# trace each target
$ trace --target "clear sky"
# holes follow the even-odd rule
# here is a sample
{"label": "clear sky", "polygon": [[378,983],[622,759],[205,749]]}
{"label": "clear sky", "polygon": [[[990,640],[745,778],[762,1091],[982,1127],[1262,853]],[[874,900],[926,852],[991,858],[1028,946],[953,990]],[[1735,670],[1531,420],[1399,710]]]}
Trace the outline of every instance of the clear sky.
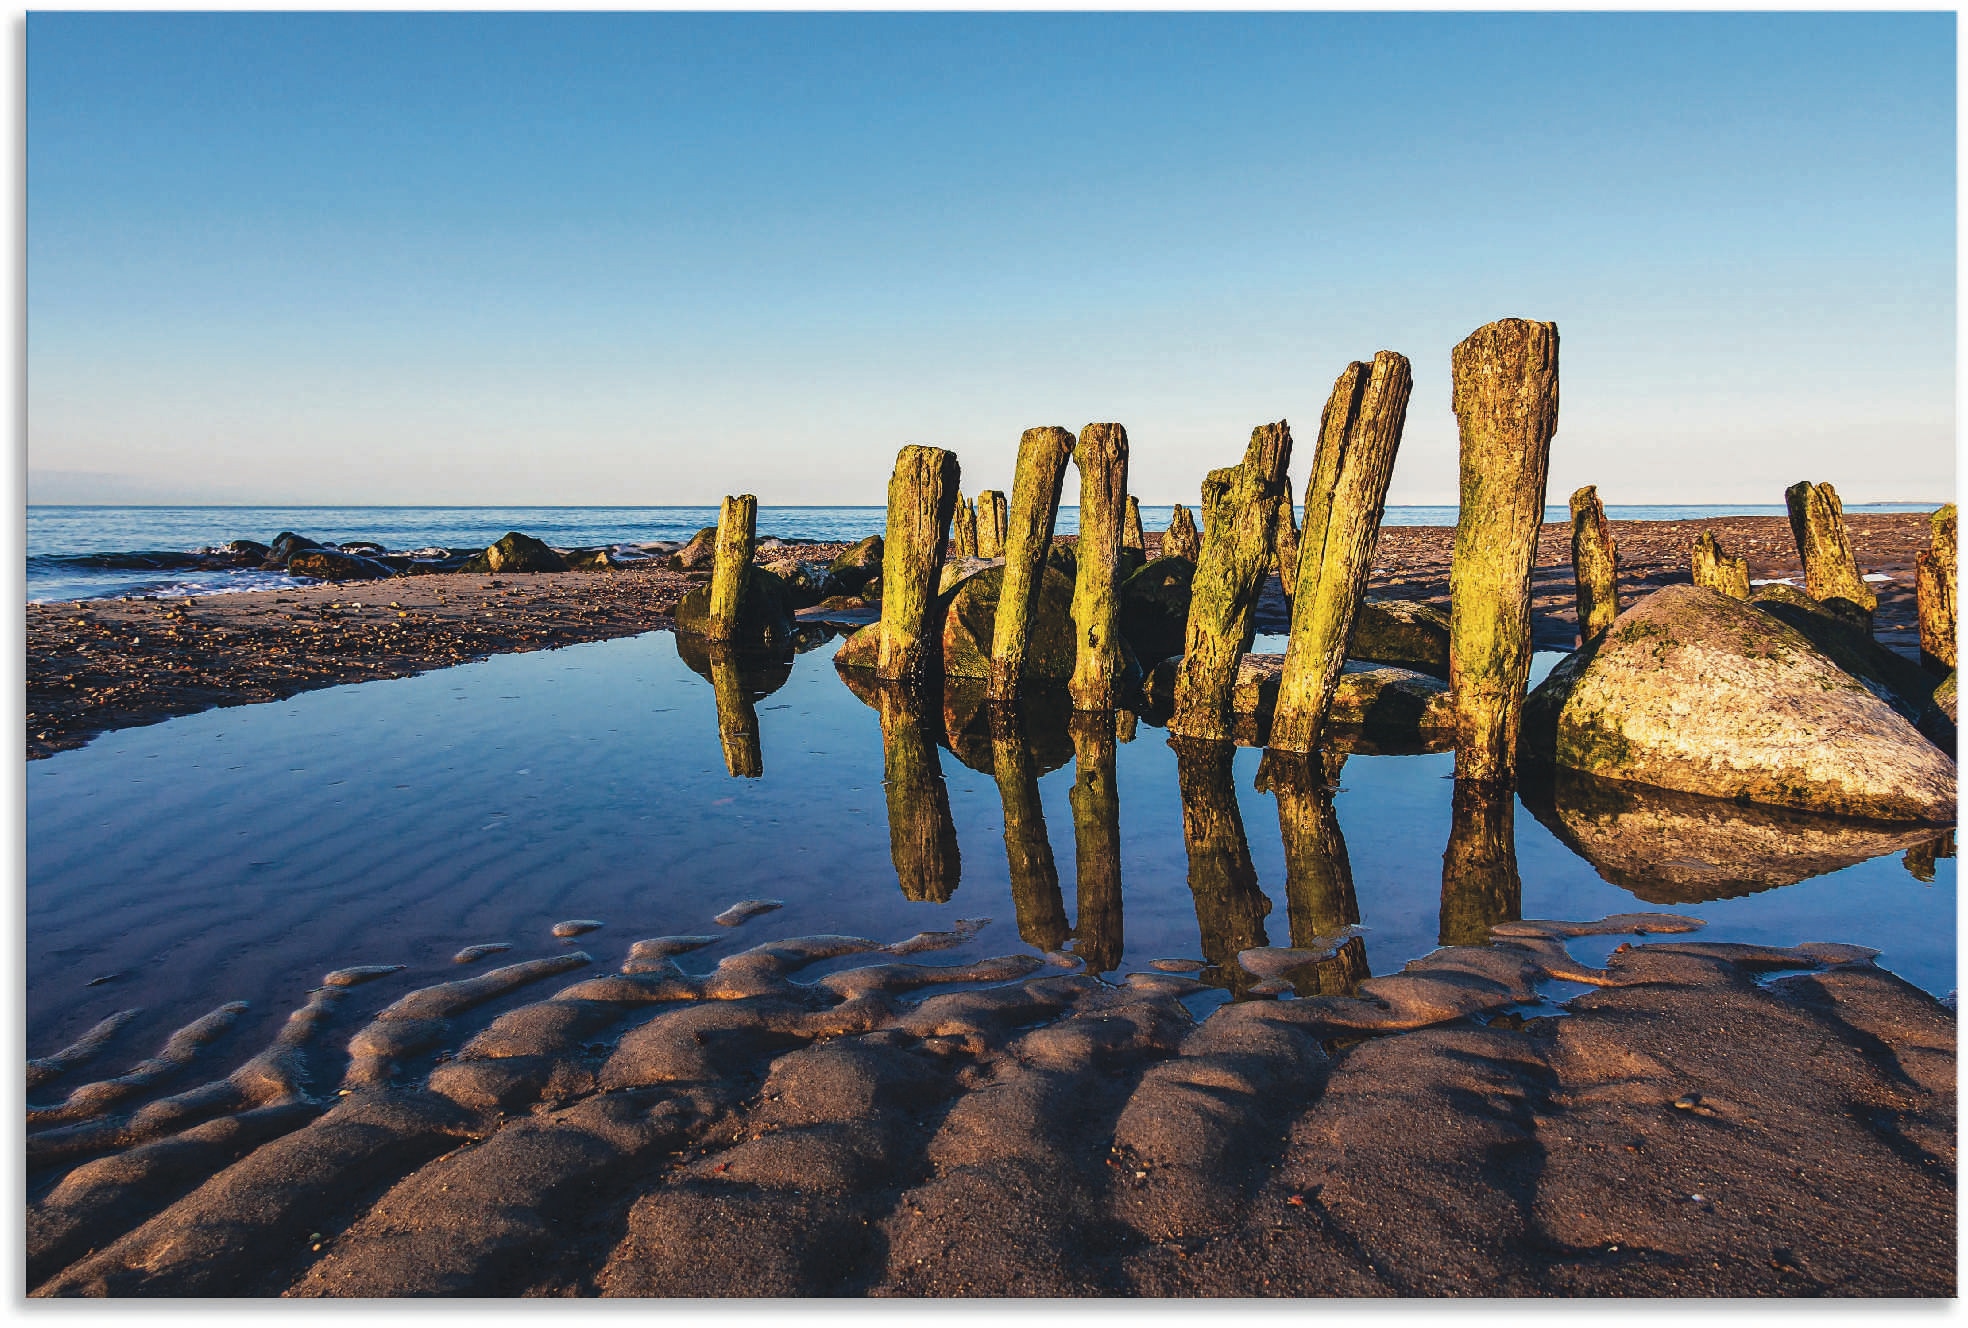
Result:
{"label": "clear sky", "polygon": [[1453,502],[1457,480],[1448,352],[1478,324],[1512,315],[1558,322],[1563,390],[1550,493],[1594,481],[1608,502],[1776,502],[1797,478],[1831,479],[1848,501],[1940,499],[1954,494],[1955,43],[1953,14],[809,15],[31,14],[26,39],[29,496],[36,501],[695,503],[746,490],[768,503],[880,502],[897,446],[930,441],[959,451],[966,490],[1005,487],[1023,427],[1117,419],[1131,433],[1133,490],[1147,502],[1194,501],[1203,471],[1236,461],[1254,424],[1291,420],[1302,486],[1323,402],[1343,365],[1388,347],[1412,358],[1415,388],[1391,502]]}

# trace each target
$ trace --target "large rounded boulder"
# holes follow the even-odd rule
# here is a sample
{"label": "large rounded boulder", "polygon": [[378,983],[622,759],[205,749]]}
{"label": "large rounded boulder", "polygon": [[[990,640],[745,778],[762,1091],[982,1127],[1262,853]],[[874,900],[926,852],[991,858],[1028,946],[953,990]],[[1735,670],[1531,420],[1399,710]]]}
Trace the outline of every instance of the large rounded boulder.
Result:
{"label": "large rounded boulder", "polygon": [[[741,598],[736,631],[728,644],[741,649],[778,649],[792,641],[794,626],[787,587],[781,579],[770,571],[755,565],[749,568],[745,591]],[[704,582],[681,597],[674,614],[675,630],[680,635],[704,635],[709,616],[710,584]]]}
{"label": "large rounded boulder", "polygon": [[[1001,562],[970,575],[957,584],[942,607],[942,669],[945,677],[988,678],[998,605],[1005,573]],[[1023,677],[1030,680],[1063,682],[1071,677],[1075,661],[1075,637],[1071,614],[1073,583],[1056,569],[1047,568],[1042,576],[1039,593],[1030,621]]]}
{"label": "large rounded boulder", "polygon": [[465,565],[461,570],[476,573],[547,573],[568,571],[568,564],[562,556],[543,541],[513,530],[507,534]]}
{"label": "large rounded boulder", "polygon": [[1955,764],[1881,698],[1818,651],[1802,633],[1756,608],[1705,587],[1668,586],[1630,607],[1601,638],[1561,662],[1525,702],[1522,737],[1525,758],[1609,778],[1748,802],[1880,820],[1951,824],[1955,815]]}
{"label": "large rounded boulder", "polygon": [[1348,658],[1390,665],[1443,678],[1448,677],[1449,615],[1433,605],[1418,601],[1363,598],[1356,611],[1347,652]]}

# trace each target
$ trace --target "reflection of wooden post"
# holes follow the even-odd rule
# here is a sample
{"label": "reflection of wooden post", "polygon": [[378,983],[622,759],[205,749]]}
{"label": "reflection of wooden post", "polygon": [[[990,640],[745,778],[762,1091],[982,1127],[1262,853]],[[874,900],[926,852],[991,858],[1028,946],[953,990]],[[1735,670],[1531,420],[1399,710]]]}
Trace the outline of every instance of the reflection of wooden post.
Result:
{"label": "reflection of wooden post", "polygon": [[1126,709],[1117,709],[1114,713],[1114,736],[1117,742],[1124,744],[1135,741],[1138,730],[1138,717],[1134,711]]}
{"label": "reflection of wooden post", "polygon": [[1378,352],[1371,367],[1356,361],[1338,378],[1323,417],[1312,483],[1324,486],[1317,492],[1308,484],[1305,526],[1300,547],[1298,590],[1293,602],[1290,637],[1268,744],[1282,750],[1307,753],[1315,749],[1343,669],[1357,611],[1369,578],[1391,475],[1402,434],[1412,383],[1409,361],[1398,353]]}
{"label": "reflection of wooden post", "polygon": [[1612,625],[1618,614],[1616,546],[1596,486],[1586,485],[1575,491],[1569,501],[1572,523],[1572,559],[1575,579],[1577,623],[1581,643],[1589,642]]}
{"label": "reflection of wooden post", "polygon": [[984,490],[977,495],[975,507],[977,527],[976,538],[976,556],[987,559],[996,559],[1004,556],[1007,533],[1007,503],[1004,493],[994,490]]}
{"label": "reflection of wooden post", "polygon": [[1160,557],[1182,557],[1193,563],[1200,557],[1201,540],[1190,511],[1184,505],[1176,504],[1173,508],[1169,525],[1163,534],[1160,550]]}
{"label": "reflection of wooden post", "polygon": [[1747,561],[1744,557],[1728,555],[1711,531],[1704,531],[1693,546],[1691,557],[1692,580],[1695,585],[1709,588],[1734,598],[1747,600],[1750,590]]}
{"label": "reflection of wooden post", "polygon": [[1071,717],[1070,728],[1075,750],[1075,781],[1069,797],[1074,817],[1077,876],[1075,950],[1092,973],[1108,972],[1118,967],[1124,954],[1115,734],[1102,715],[1077,713]]}
{"label": "reflection of wooden post", "polygon": [[1177,754],[1185,846],[1189,864],[1188,881],[1196,908],[1203,954],[1212,966],[1197,976],[1204,982],[1241,993],[1255,980],[1236,962],[1240,951],[1268,945],[1263,921],[1272,905],[1260,889],[1235,794],[1232,765],[1235,748],[1219,742],[1197,742],[1175,738],[1170,741]]}
{"label": "reflection of wooden post", "polygon": [[1289,500],[1284,490],[1292,443],[1287,422],[1255,428],[1242,465],[1210,472],[1203,486],[1204,540],[1194,579],[1185,636],[1185,652],[1177,672],[1170,732],[1191,737],[1230,741],[1235,731],[1231,700],[1240,657],[1248,648],[1253,630],[1253,612],[1270,558],[1277,503]]}
{"label": "reflection of wooden post", "polygon": [[1055,862],[1045,827],[1036,766],[1017,713],[1008,707],[992,707],[990,716],[994,775],[1002,800],[1010,882],[1020,937],[1043,952],[1063,949],[1069,930]]}
{"label": "reflection of wooden post", "polygon": [[878,706],[883,736],[885,786],[893,863],[904,895],[914,901],[947,902],[960,884],[961,866],[955,827],[934,735],[936,731],[920,697],[892,684],[879,684]]}
{"label": "reflection of wooden post", "polygon": [[1558,334],[1555,324],[1508,318],[1477,329],[1452,354],[1453,402],[1460,432],[1460,508],[1451,566],[1450,680],[1459,719],[1455,769],[1457,778],[1494,782],[1512,779],[1522,701],[1530,664],[1530,578],[1543,511],[1550,442],[1558,421]]}
{"label": "reflection of wooden post", "polygon": [[1793,533],[1803,565],[1808,595],[1821,602],[1845,600],[1869,618],[1877,607],[1877,597],[1860,575],[1848,538],[1839,497],[1831,484],[1801,481],[1784,491]]}
{"label": "reflection of wooden post", "polygon": [[909,445],[900,450],[890,485],[882,570],[882,612],[877,677],[917,684],[934,670],[937,640],[928,630],[928,616],[937,586],[957,494],[959,470],[956,454],[933,446]]}
{"label": "reflection of wooden post", "polygon": [[1054,426],[1026,430],[1021,438],[1005,547],[1005,570],[993,632],[991,674],[987,694],[992,701],[1011,701],[1017,694],[1045,563],[1053,539],[1065,469],[1075,447],[1074,435],[1062,428]]}
{"label": "reflection of wooden post", "polygon": [[1957,667],[1957,507],[1949,502],[1934,513],[1931,522],[1931,548],[1919,555],[1917,562],[1917,602],[1922,661],[1933,672],[1944,673]]}
{"label": "reflection of wooden post", "polygon": [[1129,452],[1126,431],[1120,424],[1089,424],[1081,431],[1074,457],[1081,475],[1076,579],[1072,607],[1077,642],[1075,668],[1068,687],[1074,709],[1085,711],[1112,710],[1117,703],[1117,682],[1123,659],[1118,619],[1118,596]]}
{"label": "reflection of wooden post", "polygon": [[1130,493],[1126,498],[1122,538],[1122,548],[1142,554],[1145,560],[1146,550],[1145,537],[1138,500]]}
{"label": "reflection of wooden post", "polygon": [[976,509],[960,492],[954,513],[952,541],[954,556],[961,557],[977,557],[977,532]]}
{"label": "reflection of wooden post", "polygon": [[1443,865],[1439,942],[1445,945],[1488,945],[1491,926],[1521,919],[1521,886],[1514,846],[1514,795],[1507,790],[1456,780],[1452,797],[1453,822]]}
{"label": "reflection of wooden post", "polygon": [[707,619],[703,635],[707,641],[728,642],[734,638],[754,555],[757,500],[752,494],[723,498],[717,531]]}
{"label": "reflection of wooden post", "polygon": [[758,718],[750,689],[742,679],[737,658],[728,644],[716,643],[707,646],[718,721],[719,734],[727,771],[733,777],[756,778],[762,776],[763,767]]}
{"label": "reflection of wooden post", "polygon": [[[1257,777],[1258,790],[1271,792],[1276,800],[1285,855],[1287,908],[1292,946],[1308,949],[1329,942],[1335,934],[1361,921],[1349,860],[1333,802],[1331,783],[1344,756],[1328,764],[1317,758],[1272,750],[1263,755]],[[1293,980],[1301,995],[1346,993],[1368,974],[1364,945],[1357,936],[1340,945],[1331,959],[1319,963],[1315,981]]]}

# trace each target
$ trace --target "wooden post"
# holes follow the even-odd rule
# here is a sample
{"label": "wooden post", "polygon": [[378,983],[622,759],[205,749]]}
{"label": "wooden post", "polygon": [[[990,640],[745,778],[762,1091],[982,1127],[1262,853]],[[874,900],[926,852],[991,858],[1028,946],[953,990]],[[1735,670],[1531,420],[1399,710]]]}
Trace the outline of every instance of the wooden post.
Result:
{"label": "wooden post", "polygon": [[[1261,758],[1255,787],[1274,794],[1285,855],[1287,911],[1292,946],[1307,949],[1330,941],[1335,934],[1361,921],[1347,850],[1333,803],[1333,785],[1345,755],[1325,760],[1272,749]],[[1347,939],[1330,959],[1318,963],[1316,972],[1292,978],[1299,995],[1346,994],[1369,974],[1363,941],[1358,936]]]}
{"label": "wooden post", "polygon": [[719,642],[706,646],[713,686],[721,747],[728,772],[732,777],[757,778],[762,777],[763,767],[758,718],[751,691],[742,675],[738,659],[731,646]]}
{"label": "wooden post", "polygon": [[1807,594],[1823,603],[1839,599],[1848,602],[1866,617],[1868,626],[1878,598],[1860,575],[1848,538],[1839,497],[1831,484],[1801,481],[1784,491],[1793,533],[1803,565]]}
{"label": "wooden post", "polygon": [[730,642],[737,634],[739,617],[756,547],[755,535],[757,500],[754,495],[723,498],[717,531],[707,619],[703,635],[707,641]]}
{"label": "wooden post", "polygon": [[935,736],[936,728],[921,697],[894,683],[877,683],[876,688],[884,751],[884,778],[893,863],[903,894],[913,901],[948,902],[960,883],[961,865],[956,833]]}
{"label": "wooden post", "polygon": [[990,707],[994,777],[1001,796],[1010,884],[1019,934],[1026,943],[1046,952],[1062,950],[1070,933],[1056,866],[1045,824],[1038,782],[1037,767],[1017,710],[1007,707]]}
{"label": "wooden post", "polygon": [[1939,508],[1931,517],[1931,548],[1918,556],[1916,589],[1922,663],[1932,671],[1943,674],[1956,668],[1958,619],[1957,612],[1957,507],[1952,502]]}
{"label": "wooden post", "polygon": [[1320,442],[1305,503],[1307,518],[1296,560],[1300,575],[1290,621],[1290,635],[1269,741],[1271,747],[1302,754],[1315,750],[1343,669],[1358,607],[1369,579],[1388,487],[1403,431],[1412,382],[1409,360],[1395,352],[1381,351],[1370,366],[1356,361],[1339,376],[1322,418]]}
{"label": "wooden post", "polygon": [[1200,557],[1201,539],[1190,512],[1184,505],[1176,504],[1173,509],[1169,525],[1163,534],[1160,552],[1161,557],[1182,557],[1193,563]]}
{"label": "wooden post", "polygon": [[1490,930],[1496,923],[1521,919],[1521,884],[1514,846],[1514,795],[1492,784],[1475,784],[1457,779],[1452,792],[1452,832],[1444,855],[1438,941],[1444,945],[1490,945]]}
{"label": "wooden post", "polygon": [[1275,526],[1273,533],[1273,564],[1280,577],[1281,588],[1289,607],[1294,604],[1299,582],[1300,558],[1300,532],[1293,504],[1290,500],[1290,482],[1286,478],[1286,500],[1278,504]]}
{"label": "wooden post", "polygon": [[1004,493],[987,489],[977,495],[975,506],[977,527],[976,556],[986,559],[1004,558],[1007,536],[1007,503]]}
{"label": "wooden post", "polygon": [[1118,595],[1129,451],[1126,431],[1119,423],[1089,424],[1081,431],[1074,456],[1081,477],[1075,589],[1071,608],[1077,640],[1075,668],[1068,689],[1075,711],[1108,711],[1118,704],[1118,684],[1124,658],[1118,622]]}
{"label": "wooden post", "polygon": [[1130,494],[1126,497],[1122,536],[1122,549],[1132,550],[1146,558],[1146,544],[1139,503],[1134,495]]}
{"label": "wooden post", "polygon": [[1027,429],[1021,438],[1004,550],[1005,568],[998,606],[993,625],[991,673],[987,691],[990,701],[1008,702],[1017,696],[1030,636],[1031,618],[1037,602],[1046,559],[1053,540],[1065,470],[1076,446],[1073,434],[1061,427],[1053,426]]}
{"label": "wooden post", "polygon": [[1612,625],[1618,614],[1616,545],[1595,486],[1587,484],[1570,495],[1572,526],[1572,558],[1575,578],[1577,623],[1581,645],[1590,641]]}
{"label": "wooden post", "polygon": [[1123,931],[1118,802],[1116,779],[1116,733],[1103,714],[1074,713],[1068,725],[1075,749],[1075,781],[1069,796],[1074,818],[1077,880],[1076,895],[1075,952],[1093,974],[1118,969],[1123,955]]}
{"label": "wooden post", "polygon": [[1261,892],[1236,797],[1233,774],[1234,748],[1226,743],[1170,738],[1176,752],[1189,885],[1197,914],[1202,952],[1210,966],[1196,975],[1200,981],[1241,994],[1256,980],[1236,962],[1240,951],[1268,945],[1264,921],[1272,902]]}
{"label": "wooden post", "polygon": [[960,558],[977,556],[977,523],[975,506],[960,493],[954,513],[952,542],[954,555]]}
{"label": "wooden post", "polygon": [[1231,700],[1241,655],[1247,651],[1253,629],[1253,612],[1270,560],[1277,504],[1289,500],[1284,488],[1292,444],[1288,423],[1284,421],[1256,428],[1240,466],[1212,471],[1203,484],[1204,532],[1185,633],[1185,652],[1176,675],[1170,733],[1229,742],[1235,733]]}
{"label": "wooden post", "polygon": [[1738,599],[1748,599],[1750,591],[1748,568],[1746,558],[1728,555],[1711,531],[1704,531],[1694,544],[1691,555],[1692,578],[1695,585],[1709,588]]}
{"label": "wooden post", "polygon": [[928,617],[937,586],[956,501],[959,470],[957,455],[944,449],[911,444],[900,450],[889,487],[887,522],[883,553],[881,634],[876,672],[879,678],[918,684],[935,672],[937,636],[928,630]]}
{"label": "wooden post", "polygon": [[1550,442],[1557,423],[1559,397],[1558,334],[1555,324],[1508,318],[1477,329],[1452,354],[1453,404],[1460,432],[1460,509],[1451,567],[1450,679],[1458,717],[1455,777],[1482,782],[1506,782],[1513,778],[1521,708],[1530,662],[1530,578],[1543,511]]}

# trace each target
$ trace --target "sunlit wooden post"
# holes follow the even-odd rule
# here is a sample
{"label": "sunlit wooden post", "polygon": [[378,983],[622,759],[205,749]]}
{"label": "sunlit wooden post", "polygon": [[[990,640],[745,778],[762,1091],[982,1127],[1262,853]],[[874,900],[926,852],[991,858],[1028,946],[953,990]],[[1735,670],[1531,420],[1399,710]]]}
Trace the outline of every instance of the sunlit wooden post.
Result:
{"label": "sunlit wooden post", "polygon": [[1076,579],[1072,608],[1077,643],[1075,668],[1068,688],[1074,709],[1088,712],[1115,709],[1123,656],[1118,620],[1118,599],[1128,463],[1128,441],[1125,429],[1117,423],[1089,424],[1081,432],[1074,456],[1081,475]]}
{"label": "sunlit wooden post", "polygon": [[1949,502],[1934,513],[1931,522],[1931,547],[1918,556],[1916,590],[1922,662],[1933,671],[1945,672],[1956,668],[1957,644],[1957,507]]}
{"label": "sunlit wooden post", "polygon": [[735,638],[756,545],[755,537],[757,498],[748,494],[723,498],[716,536],[713,570],[709,594],[709,609],[703,634],[707,641],[728,642]]}
{"label": "sunlit wooden post", "polygon": [[1146,544],[1139,503],[1135,495],[1129,494],[1126,499],[1122,538],[1122,548],[1146,556]]}
{"label": "sunlit wooden post", "polygon": [[928,619],[943,561],[958,491],[959,467],[955,453],[930,446],[908,445],[900,450],[890,484],[882,573],[882,612],[877,677],[916,684],[932,674],[935,666],[936,639],[928,630]]}
{"label": "sunlit wooden post", "polygon": [[1065,470],[1075,448],[1074,434],[1058,426],[1027,429],[1021,438],[1005,544],[1005,570],[993,629],[991,671],[987,694],[992,701],[1005,702],[1017,697],[1046,558],[1053,540]]}
{"label": "sunlit wooden post", "polygon": [[1569,501],[1572,523],[1572,558],[1575,578],[1577,622],[1581,643],[1590,641],[1612,625],[1617,616],[1617,550],[1596,486],[1586,485],[1575,491]]}
{"label": "sunlit wooden post", "polygon": [[976,495],[975,514],[977,526],[976,539],[976,556],[987,559],[996,559],[1004,556],[1007,536],[1007,499],[1001,491],[987,490]]}
{"label": "sunlit wooden post", "polygon": [[1193,563],[1200,557],[1201,539],[1190,510],[1181,504],[1175,504],[1173,509],[1169,525],[1163,534],[1160,550],[1160,557],[1182,557]]}
{"label": "sunlit wooden post", "polygon": [[977,557],[977,524],[975,506],[960,493],[954,513],[952,542],[954,555],[958,557]]}
{"label": "sunlit wooden post", "polygon": [[1868,624],[1877,606],[1877,596],[1861,576],[1850,544],[1839,498],[1832,484],[1801,481],[1784,492],[1793,533],[1803,566],[1807,594],[1821,602],[1844,601],[1865,617]]}
{"label": "sunlit wooden post", "polygon": [[1711,531],[1704,531],[1696,541],[1691,552],[1691,570],[1693,583],[1738,599],[1748,599],[1750,591],[1748,568],[1745,557],[1728,555]]}

